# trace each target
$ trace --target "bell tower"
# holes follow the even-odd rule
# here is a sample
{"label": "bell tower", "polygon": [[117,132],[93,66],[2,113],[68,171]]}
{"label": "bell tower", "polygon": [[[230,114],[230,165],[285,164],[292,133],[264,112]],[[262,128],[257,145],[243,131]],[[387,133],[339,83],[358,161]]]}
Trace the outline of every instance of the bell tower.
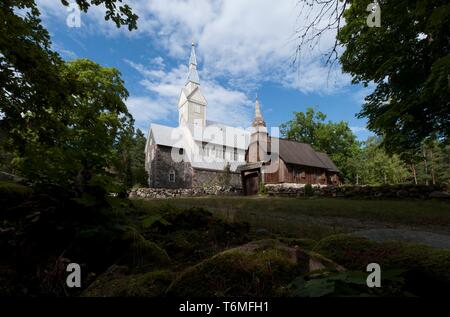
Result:
{"label": "bell tower", "polygon": [[261,112],[260,103],[257,95],[255,105],[255,116],[252,124],[249,149],[248,158],[249,163],[262,162],[266,162],[268,159],[268,134],[265,121],[262,116]]}
{"label": "bell tower", "polygon": [[185,85],[182,89],[178,104],[179,114],[179,126],[187,126],[193,131],[194,127],[199,127],[204,128],[206,124],[206,110],[207,102],[200,89],[200,82],[197,67],[197,61],[194,42],[192,44],[191,49],[191,53],[189,61],[189,71],[187,81]]}

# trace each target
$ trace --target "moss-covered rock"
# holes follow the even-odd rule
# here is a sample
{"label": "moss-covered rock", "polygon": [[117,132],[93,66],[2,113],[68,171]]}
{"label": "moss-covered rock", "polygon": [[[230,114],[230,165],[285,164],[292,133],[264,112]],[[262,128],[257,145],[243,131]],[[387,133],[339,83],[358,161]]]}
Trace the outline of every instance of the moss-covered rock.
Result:
{"label": "moss-covered rock", "polygon": [[317,244],[312,250],[326,257],[331,259],[351,270],[365,270],[368,263],[376,262],[375,259],[378,259],[383,256],[383,251],[377,248],[377,243],[362,237],[359,237],[348,234],[342,234],[338,235],[333,235],[323,239],[317,243]]}
{"label": "moss-covered rock", "polygon": [[128,266],[133,272],[145,272],[154,269],[167,267],[171,264],[171,260],[166,251],[155,243],[151,241],[146,240],[141,234],[133,233],[127,233],[125,240],[131,240],[129,246],[128,250],[122,258],[120,259],[119,264]]}
{"label": "moss-covered rock", "polygon": [[145,230],[144,234],[147,239],[156,242],[165,249],[171,258],[183,265],[197,263],[225,249],[248,242],[249,225],[245,223],[228,223],[215,217],[205,209],[199,208],[192,208],[185,210],[167,211],[162,215],[160,220],[154,222]]}
{"label": "moss-covered rock", "polygon": [[276,239],[280,241],[281,242],[286,244],[289,246],[291,246],[295,247],[296,246],[302,249],[311,250],[313,250],[317,243],[318,242],[312,239],[305,239],[291,238],[281,237]]}
{"label": "moss-covered rock", "polygon": [[169,286],[173,279],[174,273],[167,271],[156,271],[142,274],[126,275],[121,272],[109,272],[102,275],[98,278],[83,292],[81,296],[88,297],[156,297],[163,296],[168,286]]}
{"label": "moss-covered rock", "polygon": [[417,295],[441,295],[449,289],[450,285],[450,251],[442,249],[438,249],[422,245],[396,241],[391,241],[379,243],[364,238],[351,235],[336,235],[325,238],[318,243],[314,250],[352,270],[365,271],[368,263],[376,263],[380,264],[382,271],[399,269],[404,271],[405,285],[407,291]]}
{"label": "moss-covered rock", "polygon": [[284,289],[293,279],[299,275],[307,273],[313,270],[324,269],[343,270],[343,268],[315,253],[304,251],[298,248],[288,246],[276,240],[262,240],[249,243],[243,246],[222,252],[187,269],[173,282],[168,291],[169,295],[182,297],[235,296],[278,296],[283,295]]}

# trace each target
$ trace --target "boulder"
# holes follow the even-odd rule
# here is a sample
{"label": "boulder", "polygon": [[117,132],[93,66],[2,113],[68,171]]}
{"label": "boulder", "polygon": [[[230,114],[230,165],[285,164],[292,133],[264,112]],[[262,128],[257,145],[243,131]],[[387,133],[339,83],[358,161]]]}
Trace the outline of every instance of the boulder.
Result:
{"label": "boulder", "polygon": [[166,251],[155,243],[147,240],[142,236],[131,233],[124,239],[129,241],[129,246],[128,250],[123,257],[119,260],[119,264],[127,266],[132,272],[145,272],[151,269],[169,267],[171,260]]}
{"label": "boulder", "polygon": [[282,296],[290,282],[300,275],[309,273],[313,271],[327,269],[335,271],[344,271],[342,267],[318,254],[304,250],[299,247],[289,246],[276,240],[260,240],[222,252],[187,269],[172,283],[168,290],[168,295],[180,297],[209,297],[242,296],[265,297]]}
{"label": "boulder", "polygon": [[431,198],[440,198],[449,199],[450,197],[450,192],[438,191],[434,191],[429,194],[430,199]]}
{"label": "boulder", "polygon": [[119,267],[114,267],[98,277],[87,289],[82,292],[81,297],[156,297],[163,296],[166,290],[172,281],[174,274],[169,271],[157,271],[141,274],[126,275],[125,271]]}

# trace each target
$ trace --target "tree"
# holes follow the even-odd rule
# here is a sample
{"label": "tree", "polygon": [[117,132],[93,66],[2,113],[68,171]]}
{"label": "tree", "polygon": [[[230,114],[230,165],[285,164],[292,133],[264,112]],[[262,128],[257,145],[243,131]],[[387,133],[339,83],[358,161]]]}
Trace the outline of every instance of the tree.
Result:
{"label": "tree", "polygon": [[415,153],[415,162],[417,182],[421,184],[450,184],[450,146],[435,140],[433,141],[429,141],[423,142],[420,150]]}
{"label": "tree", "polygon": [[145,167],[145,152],[146,138],[140,129],[135,130],[132,126],[121,136],[117,146],[117,159],[114,164],[114,169],[120,182],[128,188],[135,186],[147,186],[148,182],[148,176]]}
{"label": "tree", "polygon": [[[59,134],[52,136],[51,142],[40,142],[39,138],[28,140],[21,152],[16,151],[17,157],[15,163],[26,177],[35,181],[56,183],[76,190],[82,194],[91,185],[106,186],[110,184],[108,167],[112,166],[115,156],[115,147],[121,136],[132,127],[132,119],[123,100],[129,96],[118,71],[112,68],[105,68],[89,60],[79,59],[65,64],[61,71],[61,76],[71,82],[70,97],[67,102],[50,113],[53,122],[60,121]],[[26,117],[27,122],[32,126],[34,118],[34,114]]]}
{"label": "tree", "polygon": [[[12,162],[32,179],[59,181],[66,183],[74,182],[74,175],[69,175],[78,169],[78,183],[85,183],[90,176],[79,170],[90,170],[95,173],[101,170],[100,166],[107,161],[106,145],[94,139],[94,133],[99,133],[98,138],[106,137],[106,143],[121,129],[120,125],[128,125],[129,115],[122,101],[117,99],[127,96],[117,71],[103,69],[98,65],[90,64],[86,61],[65,65],[57,53],[52,51],[49,34],[41,24],[40,13],[35,2],[31,0],[4,0],[0,4],[0,128],[5,135],[1,146],[15,158]],[[97,1],[77,0],[78,5],[86,13],[92,4],[96,6],[102,5],[106,7],[105,19],[113,21],[117,26],[127,25],[130,30],[136,28],[137,16],[132,13],[129,6],[120,4],[118,0],[101,0]],[[102,85],[106,85],[109,78],[112,92],[100,91]],[[80,75],[73,73],[79,66],[88,73]],[[96,98],[105,98],[104,109],[97,103]],[[109,131],[103,130],[96,120],[102,121]],[[91,149],[100,156],[95,158],[87,153]],[[99,70],[101,75],[96,77],[91,70]],[[100,108],[108,113],[96,116]],[[79,111],[83,107],[88,109],[85,115]],[[91,123],[88,114],[95,114]],[[62,5],[69,5],[68,1],[62,0]],[[69,162],[81,164],[71,166]],[[71,150],[74,155],[67,155]],[[56,164],[59,158],[61,165]]]}
{"label": "tree", "polygon": [[[53,114],[70,101],[70,82],[61,77],[63,62],[57,53],[51,51],[51,43],[49,35],[41,23],[40,13],[34,0],[4,0],[0,4],[0,129],[6,132],[13,141],[15,147],[19,154],[23,153],[29,140],[36,142],[51,144],[55,135],[58,135],[67,124],[66,117],[57,118]],[[97,1],[77,0],[82,10],[86,12],[91,5],[104,5],[106,9],[105,19],[110,19],[115,22],[117,26],[126,25],[131,29],[136,28],[137,16],[133,14],[127,5],[117,5],[118,0],[101,0]],[[68,1],[62,0],[62,5],[68,5]]]}
{"label": "tree", "polygon": [[346,48],[340,59],[344,71],[351,73],[353,77],[353,82],[367,84],[373,81],[376,85],[375,91],[367,97],[359,117],[368,117],[368,127],[383,137],[383,141],[389,150],[395,150],[406,148],[415,148],[424,138],[447,138],[450,133],[449,109],[450,105],[450,86],[449,82],[450,64],[450,4],[444,0],[407,0],[399,1],[380,1],[382,13],[382,27],[368,27],[366,23],[368,1],[351,1],[351,6],[343,13],[347,24],[342,27],[339,38]]}
{"label": "tree", "polygon": [[313,108],[309,108],[304,112],[295,112],[293,119],[281,125],[280,128],[282,135],[290,139],[310,144],[316,150],[328,153],[339,169],[344,177],[346,181],[356,182],[357,172],[357,167],[356,165],[359,160],[360,151],[359,144],[347,123],[343,121],[336,123],[329,121],[325,123],[326,115],[319,111],[315,112]]}
{"label": "tree", "polygon": [[302,9],[314,6],[311,10],[313,17],[310,23],[299,32],[299,48],[313,41],[318,41],[324,32],[333,28],[337,29],[337,39],[329,55],[328,62],[338,58],[337,47],[341,44],[345,49],[340,58],[343,70],[353,76],[353,83],[361,83],[366,86],[373,82],[376,86],[375,91],[368,96],[359,117],[368,118],[368,128],[383,137],[383,145],[391,152],[416,151],[424,139],[438,139],[447,142],[450,131],[449,111],[450,107],[450,86],[449,82],[450,64],[450,4],[445,0],[378,0],[381,10],[381,27],[369,27],[366,22],[369,13],[367,9],[372,0],[324,0],[304,0]]}
{"label": "tree", "polygon": [[[132,12],[131,8],[127,4],[123,4],[117,5],[123,1],[121,0],[75,0],[81,10],[86,13],[92,5],[98,6],[102,5],[106,8],[105,15],[105,20],[111,20],[115,23],[117,27],[123,26],[127,26],[130,31],[137,28],[137,24],[138,16]],[[68,6],[71,2],[67,0],[61,0],[61,2],[64,6]]]}
{"label": "tree", "polygon": [[148,186],[148,175],[145,169],[145,152],[146,140],[145,136],[141,130],[137,128],[136,134],[135,132],[133,143],[133,147],[131,151],[131,165],[132,177],[133,185]]}
{"label": "tree", "polygon": [[389,155],[381,146],[382,139],[371,137],[364,143],[359,169],[360,179],[360,184],[369,185],[395,184],[404,183],[409,180],[411,175],[406,164],[402,161],[398,155]]}

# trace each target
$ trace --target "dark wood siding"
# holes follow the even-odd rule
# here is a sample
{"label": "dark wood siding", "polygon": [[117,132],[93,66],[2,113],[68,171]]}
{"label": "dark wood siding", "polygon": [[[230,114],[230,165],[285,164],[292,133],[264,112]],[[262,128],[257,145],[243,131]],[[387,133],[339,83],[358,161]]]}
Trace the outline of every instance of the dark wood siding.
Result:
{"label": "dark wood siding", "polygon": [[331,174],[327,174],[326,170],[322,168],[313,167],[293,164],[287,164],[282,160],[280,160],[280,165],[278,171],[274,173],[269,174],[265,174],[264,181],[265,179],[265,183],[289,183],[312,184],[317,184],[326,185],[330,183],[329,179],[330,180],[336,178],[335,173]]}

